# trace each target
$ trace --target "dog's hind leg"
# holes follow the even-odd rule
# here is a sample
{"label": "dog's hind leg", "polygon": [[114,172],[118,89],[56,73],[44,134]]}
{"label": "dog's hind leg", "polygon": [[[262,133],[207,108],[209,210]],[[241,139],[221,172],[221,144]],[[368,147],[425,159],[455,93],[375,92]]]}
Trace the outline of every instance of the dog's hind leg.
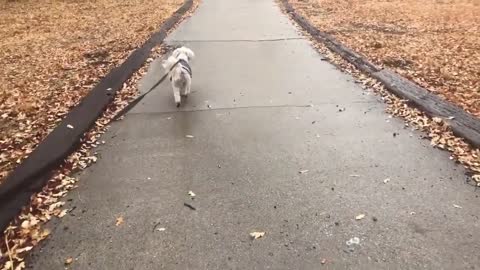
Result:
{"label": "dog's hind leg", "polygon": [[186,97],[188,94],[188,90],[187,85],[184,85],[180,91],[180,93],[182,97]]}
{"label": "dog's hind leg", "polygon": [[178,86],[181,90],[180,91],[181,96],[185,97],[189,94],[188,89],[189,91],[188,87],[190,82],[190,77],[188,76],[184,73],[181,74],[182,79],[181,82],[183,83],[178,84]]}
{"label": "dog's hind leg", "polygon": [[189,76],[187,79],[187,82],[185,86],[185,96],[189,95],[191,92],[191,79]]}
{"label": "dog's hind leg", "polygon": [[173,87],[173,89],[174,99],[177,107],[180,107],[181,102],[180,89],[176,87]]}
{"label": "dog's hind leg", "polygon": [[186,97],[184,98],[188,97],[189,93],[190,95],[190,84],[186,83],[188,84],[185,84],[182,90],[182,97]]}

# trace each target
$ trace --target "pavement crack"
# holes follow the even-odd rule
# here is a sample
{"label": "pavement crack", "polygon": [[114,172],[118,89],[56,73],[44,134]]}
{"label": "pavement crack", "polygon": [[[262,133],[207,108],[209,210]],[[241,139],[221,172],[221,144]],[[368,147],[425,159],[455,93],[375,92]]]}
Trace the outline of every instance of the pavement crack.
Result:
{"label": "pavement crack", "polygon": [[262,39],[216,39],[188,40],[170,40],[167,42],[171,44],[186,43],[224,43],[245,42],[277,42],[281,41],[300,40],[306,40],[302,37],[286,37],[288,38],[284,38]]}
{"label": "pavement crack", "polygon": [[226,111],[233,110],[252,109],[273,108],[304,108],[311,107],[311,105],[271,105],[269,106],[262,105],[258,106],[250,106],[228,107],[209,108],[201,109],[187,109],[171,111],[155,112],[147,112],[129,113],[126,115],[132,115],[153,114],[169,114],[174,113],[193,112],[214,111]]}
{"label": "pavement crack", "polygon": [[[131,115],[154,114],[170,114],[174,113],[193,112],[216,111],[227,111],[236,110],[255,109],[259,109],[282,108],[312,108],[316,105],[333,105],[338,103],[327,102],[322,103],[318,103],[312,106],[311,104],[305,105],[262,105],[245,106],[231,107],[219,107],[215,108],[195,109],[184,109],[167,111],[159,112],[131,112],[126,115]],[[354,103],[375,103],[370,101],[365,102],[361,101],[362,102],[351,102]]]}

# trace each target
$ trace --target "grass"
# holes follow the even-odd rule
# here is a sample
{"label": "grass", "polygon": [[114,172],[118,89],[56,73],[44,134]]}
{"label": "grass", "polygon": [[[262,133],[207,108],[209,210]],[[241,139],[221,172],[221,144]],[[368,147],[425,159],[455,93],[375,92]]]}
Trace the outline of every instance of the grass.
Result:
{"label": "grass", "polygon": [[291,0],[292,4],[298,12],[305,16],[319,29],[330,34],[349,47],[363,54],[377,65],[391,68],[445,99],[456,104],[475,116],[480,118],[480,0],[318,0]]}
{"label": "grass", "polygon": [[0,0],[0,182],[23,159],[33,150],[36,146],[56,125],[92,88],[96,82],[126,58],[130,52],[140,45],[182,4],[184,0],[98,0],[94,1],[84,0],[75,1],[67,0],[20,0],[16,1]]}

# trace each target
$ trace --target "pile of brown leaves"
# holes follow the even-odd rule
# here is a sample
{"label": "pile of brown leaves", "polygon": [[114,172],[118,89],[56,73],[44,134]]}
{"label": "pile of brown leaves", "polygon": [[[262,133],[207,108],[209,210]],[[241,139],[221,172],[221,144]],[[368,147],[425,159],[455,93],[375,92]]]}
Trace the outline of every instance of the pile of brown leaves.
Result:
{"label": "pile of brown leaves", "polygon": [[387,1],[369,0],[290,0],[294,8],[320,30],[332,34],[335,38],[354,50],[365,55],[377,65],[389,67],[423,87],[456,104],[479,118],[480,115],[480,0],[391,0]]}
{"label": "pile of brown leaves", "polygon": [[298,29],[304,32],[304,35],[310,38],[314,47],[332,63],[336,65],[341,70],[350,74],[358,80],[356,82],[362,84],[362,88],[373,91],[382,97],[382,98],[387,105],[386,112],[402,118],[406,121],[405,126],[406,129],[418,130],[423,131],[430,140],[432,146],[451,152],[451,159],[456,161],[464,166],[469,172],[473,172],[472,177],[474,186],[480,186],[480,150],[472,147],[461,138],[454,135],[451,129],[445,120],[437,117],[431,118],[426,115],[421,111],[415,108],[409,106],[407,101],[399,98],[391,93],[377,80],[361,72],[354,66],[330,50],[322,43],[318,42],[312,38],[304,30]]}
{"label": "pile of brown leaves", "polygon": [[[17,158],[24,158],[33,148],[55,125],[76,102],[87,93],[91,86],[112,67],[118,64],[137,46],[144,42],[155,29],[184,2],[173,0],[169,2],[164,0],[144,1],[106,1],[102,0],[94,3],[58,3],[58,5],[72,5],[78,8],[76,16],[87,6],[91,8],[90,12],[82,14],[100,18],[99,12],[105,12],[118,18],[103,19],[104,23],[111,21],[112,25],[102,29],[91,20],[92,25],[78,25],[83,29],[90,29],[85,34],[85,41],[90,44],[97,44],[98,48],[91,45],[94,51],[101,49],[108,52],[104,66],[91,65],[83,51],[71,52],[70,56],[76,56],[66,61],[71,68],[72,73],[78,72],[77,81],[71,78],[67,82],[61,81],[62,89],[58,90],[52,80],[48,81],[36,80],[40,77],[30,77],[30,82],[35,85],[43,85],[44,92],[37,90],[31,93],[25,93],[21,87],[15,87],[16,91],[11,95],[1,87],[0,97],[15,103],[1,104],[8,114],[0,123],[1,134],[0,139],[0,176],[4,176],[3,172],[11,170]],[[42,191],[32,196],[30,203],[5,231],[0,246],[0,269],[17,270],[25,268],[24,258],[27,252],[50,234],[49,230],[43,228],[44,223],[54,217],[62,217],[68,214],[69,210],[60,208],[65,204],[61,200],[69,190],[75,188],[77,179],[70,176],[74,172],[85,168],[97,160],[94,149],[105,142],[98,139],[106,131],[111,120],[123,108],[138,94],[137,83],[146,72],[149,64],[146,64],[128,80],[93,128],[84,136],[82,147],[67,158],[64,164],[54,172],[54,175]],[[66,69],[57,70],[51,67],[56,63],[47,62],[43,63],[37,62],[31,63],[30,67],[40,70],[45,77],[59,78]],[[13,107],[27,104],[33,100],[33,107],[41,105],[48,108],[41,108],[41,112],[48,113],[50,117],[45,118],[32,112],[30,114]],[[97,33],[112,34],[110,45],[103,47],[103,40],[88,40],[90,30]],[[165,48],[158,46],[154,49],[148,63],[165,52]],[[18,8],[30,5],[37,6],[38,3],[27,1],[15,3]],[[143,22],[121,21],[118,16],[128,19],[124,14],[130,14],[131,18],[142,18],[135,20]],[[19,115],[24,115],[22,124],[17,125],[10,119],[14,114],[18,122]],[[59,48],[49,50],[47,42],[46,45],[39,44],[35,45],[51,53]],[[14,140],[10,140],[4,132],[11,134],[23,134]],[[121,9],[115,12],[103,10],[102,7],[117,7]],[[59,18],[59,14],[52,13],[48,16],[42,13],[41,17]],[[73,26],[70,30],[79,34],[74,26],[75,19],[69,24],[65,21],[66,25]],[[53,5],[56,1],[45,1],[45,5]],[[147,24],[146,29],[139,29],[141,24]],[[14,4],[4,4],[12,9]],[[41,55],[34,55],[41,59],[46,59]],[[53,96],[50,91],[61,97]],[[193,13],[193,9],[184,18]],[[50,69],[41,69],[41,67],[50,67]],[[74,261],[69,257],[69,264]],[[53,21],[44,26],[52,25]],[[74,39],[71,44],[77,44]],[[26,65],[29,61],[21,62]],[[2,46],[0,53],[4,53]],[[199,3],[195,2],[195,8]],[[32,134],[27,132],[37,132]]]}
{"label": "pile of brown leaves", "polygon": [[3,265],[2,270],[11,270],[15,265],[15,270],[25,268],[24,256],[29,251],[41,241],[48,237],[50,233],[49,229],[44,229],[43,225],[54,217],[62,217],[68,214],[71,209],[60,209],[65,203],[60,200],[65,197],[69,191],[76,187],[77,178],[71,177],[72,173],[86,168],[97,161],[96,152],[93,150],[106,142],[98,139],[107,131],[112,120],[124,107],[138,95],[138,90],[137,86],[139,81],[145,74],[149,66],[148,64],[155,58],[159,57],[165,53],[167,48],[160,46],[156,46],[152,51],[152,58],[126,82],[101,117],[96,121],[95,125],[83,138],[81,147],[67,158],[62,166],[55,170],[52,177],[42,191],[32,196],[30,204],[22,210],[22,212],[10,225],[4,232],[3,240],[0,244],[0,265]]}
{"label": "pile of brown leaves", "polygon": [[75,106],[106,73],[124,60],[129,53],[145,41],[161,24],[169,16],[182,4],[184,0],[114,0],[80,1],[32,0],[16,1],[0,0],[0,183],[9,172],[28,155],[45,136],[49,133],[71,108]]}
{"label": "pile of brown leaves", "polygon": [[63,165],[54,172],[53,176],[41,192],[32,196],[31,202],[4,232],[4,240],[0,245],[0,262],[4,265],[2,270],[13,269],[13,265],[18,269],[23,269],[25,266],[24,258],[27,252],[47,237],[50,233],[48,229],[41,228],[43,224],[55,216],[60,218],[66,215],[69,210],[60,208],[65,204],[61,200],[70,190],[76,187],[77,179],[69,176],[73,172],[83,169],[96,162],[97,158],[95,154],[92,150],[105,142],[99,140],[100,136],[107,131],[109,122],[126,104],[138,94],[136,84],[146,69],[144,66],[140,71],[135,74],[130,80],[125,83],[123,88],[115,98],[113,103],[108,108],[101,118],[97,120],[94,128],[85,135],[81,148],[68,157]]}
{"label": "pile of brown leaves", "polygon": [[[60,200],[72,189],[76,187],[76,182],[79,180],[70,176],[73,172],[84,169],[97,161],[96,153],[94,149],[106,141],[99,141],[102,135],[107,131],[112,120],[124,107],[138,95],[138,83],[148,69],[148,64],[146,64],[127,81],[103,114],[96,122],[94,127],[84,136],[82,146],[67,158],[62,166],[53,172],[53,176],[42,190],[42,191],[32,196],[29,206],[24,208],[21,213],[4,232],[3,240],[0,244],[0,265],[3,265],[2,270],[19,269],[25,268],[24,256],[29,251],[41,241],[48,237],[50,233],[49,229],[44,229],[43,225],[53,217],[62,217],[68,214],[69,209],[60,209],[65,203]],[[167,49],[161,46],[157,46],[152,51],[152,58],[149,58],[148,63],[154,58],[158,57],[164,54]]]}

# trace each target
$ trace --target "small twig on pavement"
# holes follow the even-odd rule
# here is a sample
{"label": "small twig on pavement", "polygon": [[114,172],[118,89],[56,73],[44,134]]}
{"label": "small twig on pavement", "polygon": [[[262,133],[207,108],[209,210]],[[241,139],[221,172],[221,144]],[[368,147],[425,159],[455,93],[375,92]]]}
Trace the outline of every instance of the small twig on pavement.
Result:
{"label": "small twig on pavement", "polygon": [[159,225],[160,225],[161,221],[160,221],[156,223],[155,222],[152,232],[155,232],[156,227]]}
{"label": "small twig on pavement", "polygon": [[191,209],[191,210],[195,210],[197,209],[193,206],[187,203],[184,203],[184,207],[185,206]]}

